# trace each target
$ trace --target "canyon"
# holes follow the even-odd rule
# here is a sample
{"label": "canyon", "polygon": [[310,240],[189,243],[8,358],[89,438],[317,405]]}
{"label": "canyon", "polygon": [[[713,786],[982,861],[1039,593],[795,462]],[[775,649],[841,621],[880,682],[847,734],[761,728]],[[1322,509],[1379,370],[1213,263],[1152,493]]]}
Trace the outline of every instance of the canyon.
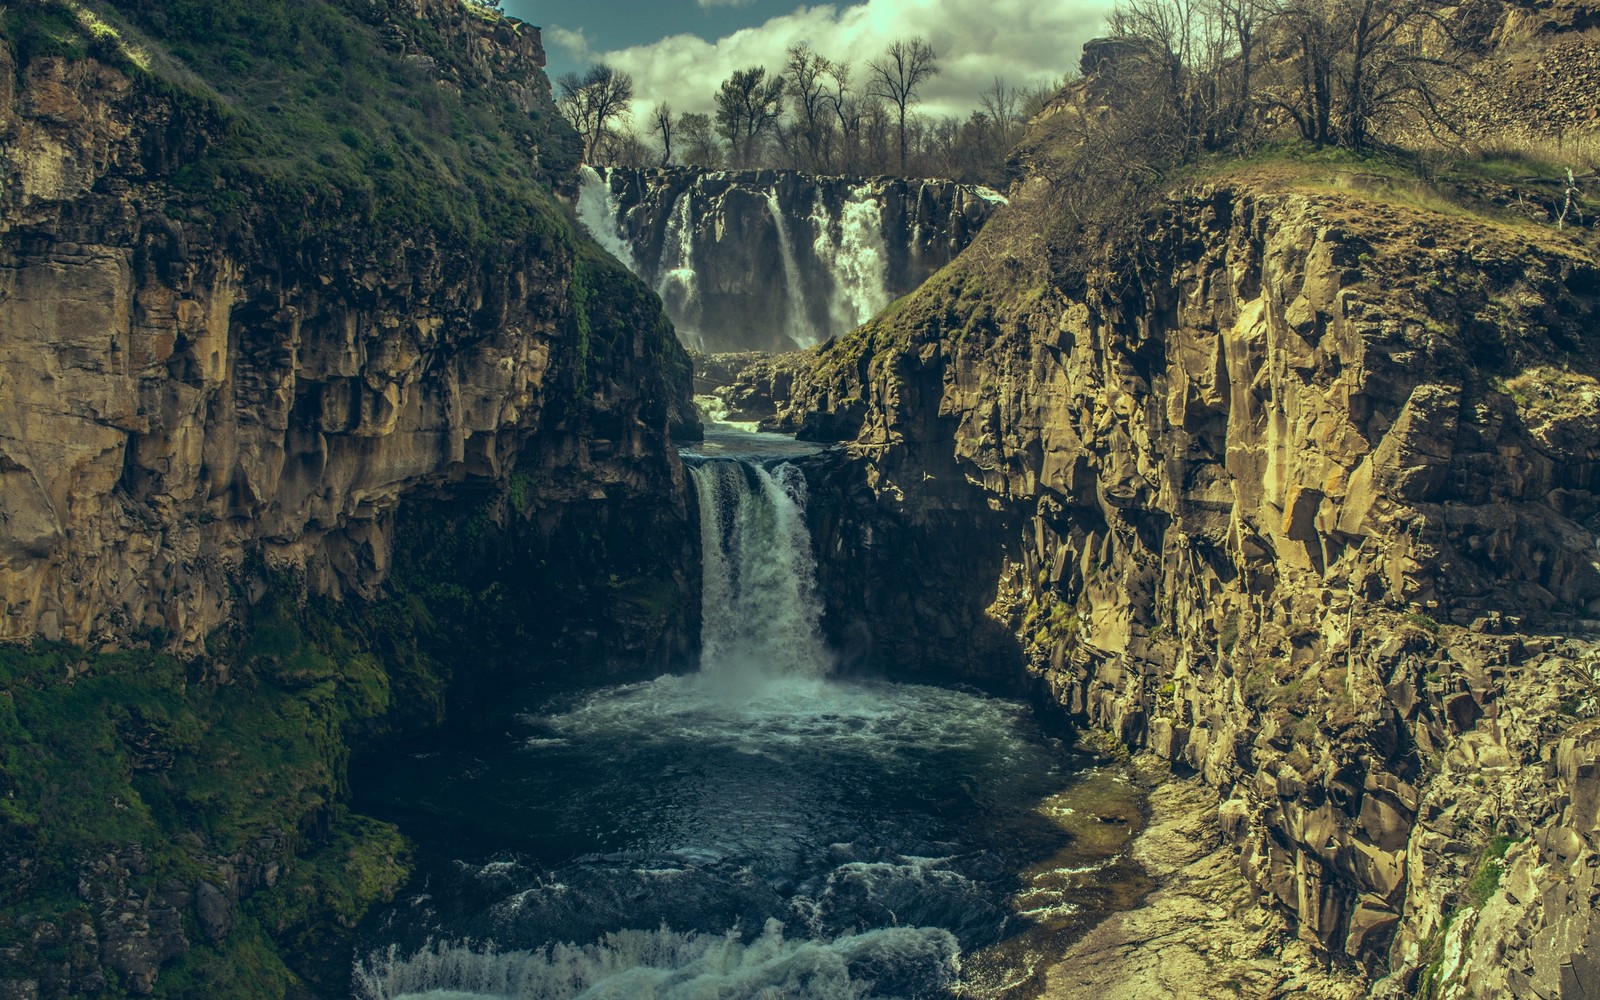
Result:
{"label": "canyon", "polygon": [[[1426,185],[1381,162],[1270,156],[1211,165],[1167,185],[1118,235],[1061,227],[1060,194],[1048,177],[1073,90],[1032,126],[1006,197],[962,184],[786,173],[581,168],[553,107],[538,30],[457,0],[374,0],[325,10],[347,44],[440,103],[441,116],[504,115],[505,157],[455,163],[495,210],[462,209],[417,144],[374,145],[198,77],[166,24],[136,3],[51,6],[0,48],[0,997],[350,995],[351,955],[384,940],[419,871],[454,871],[453,828],[417,839],[406,826],[480,818],[458,805],[417,818],[407,797],[459,778],[450,741],[411,756],[430,732],[491,755],[474,713],[515,734],[494,765],[596,731],[619,755],[656,740],[749,764],[750,708],[693,686],[714,681],[761,701],[768,681],[803,682],[816,714],[786,703],[759,717],[782,746],[865,783],[882,771],[924,790],[933,812],[904,807],[915,833],[848,839],[829,826],[793,838],[829,855],[770,877],[806,902],[815,934],[791,939],[760,921],[791,913],[748,886],[750,923],[621,940],[603,959],[665,950],[698,968],[725,933],[740,971],[773,956],[843,978],[899,968],[905,990],[947,988],[960,948],[938,919],[981,945],[980,969],[1011,920],[1010,880],[1063,844],[1106,843],[1104,881],[1073,884],[1114,900],[1055,928],[1080,944],[1028,959],[1032,996],[1067,982],[1135,992],[1172,981],[1139,953],[1141,928],[1186,928],[1185,968],[1239,968],[1228,991],[1257,995],[1297,982],[1314,995],[1583,997],[1600,993],[1600,271],[1592,226],[1505,207],[1544,204],[1549,186],[1479,179]],[[393,934],[416,947],[360,967],[369,997],[450,986],[430,977],[466,965],[532,975],[546,926],[566,919],[558,887],[518,885],[526,952],[507,958],[405,935],[431,935],[447,922]],[[719,459],[695,405],[687,343],[731,416],[816,446]],[[680,872],[760,866],[673,853],[594,855],[618,880],[669,881]],[[330,140],[319,154],[275,175],[252,145],[291,127]],[[940,720],[924,749],[944,772],[899,771],[916,735],[885,720]],[[514,864],[486,850],[460,893],[497,892]],[[1199,872],[1216,904],[1190,914],[1174,871]],[[639,759],[640,774],[681,780],[687,750]],[[889,929],[894,878],[931,891]],[[588,701],[530,701],[529,682],[579,687]],[[1155,825],[1134,842],[1143,811],[1128,776],[1154,785]],[[1040,824],[1031,795],[1077,816],[1078,826]],[[1017,719],[1023,698],[1079,748]],[[935,851],[972,834],[971,870]],[[837,764],[867,732],[872,769]],[[364,801],[391,758],[399,791]],[[724,660],[774,665],[770,677],[719,669]],[[968,756],[972,742],[999,741],[995,758]],[[602,783],[622,803],[651,793]]]}

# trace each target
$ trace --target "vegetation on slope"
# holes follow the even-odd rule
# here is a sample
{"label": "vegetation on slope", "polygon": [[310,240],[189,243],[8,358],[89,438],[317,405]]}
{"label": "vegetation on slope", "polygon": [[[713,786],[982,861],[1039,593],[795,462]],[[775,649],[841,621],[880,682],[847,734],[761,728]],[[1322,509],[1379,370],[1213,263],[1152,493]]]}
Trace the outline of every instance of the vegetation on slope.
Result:
{"label": "vegetation on slope", "polygon": [[[258,601],[237,594],[238,622],[209,638],[207,655],[188,662],[163,653],[160,629],[135,638],[131,647],[96,651],[52,644],[0,649],[0,992],[32,982],[42,995],[276,997],[343,993],[350,968],[350,931],[374,903],[392,897],[409,873],[408,849],[398,829],[350,811],[347,764],[355,749],[439,722],[451,697],[522,661],[545,624],[604,614],[625,641],[649,642],[678,611],[676,581],[661,577],[658,511],[617,514],[602,500],[569,515],[551,496],[593,496],[580,468],[540,473],[537,438],[511,478],[426,503],[409,501],[386,595],[373,602],[308,599],[300,582],[248,570],[251,585],[272,584]],[[385,259],[428,240],[474,267],[491,267],[508,246],[549,261],[550,292],[567,297],[568,325],[554,338],[544,422],[592,439],[633,440],[633,410],[611,398],[620,373],[635,373],[659,388],[650,420],[688,398],[689,365],[657,303],[633,277],[576,231],[555,197],[576,162],[577,139],[552,108],[528,30],[479,6],[437,3],[428,19],[405,14],[390,0],[15,0],[0,7],[0,39],[22,86],[55,67],[46,60],[110,65],[135,80],[122,105],[143,144],[121,169],[156,210],[186,222],[197,239],[233,240],[292,271],[299,260]],[[543,557],[566,564],[563,573],[529,572]],[[473,678],[452,676],[460,662],[474,663]]]}
{"label": "vegetation on slope", "polygon": [[[577,141],[542,90],[535,63],[496,65],[471,47],[468,34],[442,30],[432,19],[391,15],[391,3],[360,4],[343,0],[264,0],[243,5],[223,0],[176,0],[158,5],[139,0],[23,0],[5,10],[0,25],[21,74],[36,59],[94,57],[143,79],[174,104],[183,148],[169,179],[181,199],[220,218],[260,210],[264,205],[292,207],[292,218],[276,220],[310,234],[356,237],[367,224],[393,238],[422,232],[477,243],[557,230],[563,225],[550,195],[552,181],[565,176],[577,162]],[[514,35],[530,29],[503,19],[495,26]],[[462,17],[481,16],[464,7]]]}

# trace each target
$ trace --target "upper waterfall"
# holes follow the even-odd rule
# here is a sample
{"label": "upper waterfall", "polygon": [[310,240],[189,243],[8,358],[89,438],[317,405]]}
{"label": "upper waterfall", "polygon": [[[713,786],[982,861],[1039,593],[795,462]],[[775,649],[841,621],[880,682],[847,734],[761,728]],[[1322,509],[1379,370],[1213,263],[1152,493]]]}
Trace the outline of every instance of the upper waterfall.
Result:
{"label": "upper waterfall", "polygon": [[894,299],[913,290],[967,246],[1003,198],[987,188],[944,181],[820,177],[772,170],[727,172],[675,167],[648,170],[612,169],[603,175],[585,166],[577,213],[597,240],[658,291],[683,343],[706,352],[796,349],[847,332],[877,314]]}

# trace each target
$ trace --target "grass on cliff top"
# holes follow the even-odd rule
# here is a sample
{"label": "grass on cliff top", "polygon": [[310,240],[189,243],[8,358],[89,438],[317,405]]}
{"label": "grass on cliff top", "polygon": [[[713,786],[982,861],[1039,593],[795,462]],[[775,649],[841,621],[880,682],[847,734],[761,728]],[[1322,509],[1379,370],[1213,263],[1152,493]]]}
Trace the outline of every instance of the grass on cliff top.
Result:
{"label": "grass on cliff top", "polygon": [[[1357,153],[1338,147],[1317,147],[1297,140],[1267,144],[1245,156],[1217,154],[1180,169],[1172,177],[1168,189],[1176,190],[1197,184],[1240,183],[1262,190],[1297,191],[1318,195],[1336,194],[1354,206],[1364,203],[1412,210],[1461,220],[1557,250],[1594,252],[1594,222],[1600,211],[1600,178],[1581,180],[1565,224],[1558,226],[1548,218],[1565,198],[1565,168],[1532,156],[1507,151],[1476,155],[1437,155],[1425,158],[1377,152]],[[1504,204],[1492,199],[1498,193]]]}
{"label": "grass on cliff top", "polygon": [[[577,162],[576,138],[546,100],[530,114],[517,109],[502,89],[475,84],[474,55],[428,20],[395,15],[389,27],[340,0],[170,0],[23,0],[6,8],[0,27],[22,73],[32,60],[45,57],[96,58],[156,83],[194,120],[174,142],[187,144],[170,179],[175,189],[219,218],[244,209],[253,201],[269,198],[298,218],[272,220],[314,230],[320,217],[348,229],[352,217],[386,231],[431,232],[476,243],[566,229],[550,195],[549,177],[570,171]],[[209,123],[217,134],[208,145],[201,137]]]}

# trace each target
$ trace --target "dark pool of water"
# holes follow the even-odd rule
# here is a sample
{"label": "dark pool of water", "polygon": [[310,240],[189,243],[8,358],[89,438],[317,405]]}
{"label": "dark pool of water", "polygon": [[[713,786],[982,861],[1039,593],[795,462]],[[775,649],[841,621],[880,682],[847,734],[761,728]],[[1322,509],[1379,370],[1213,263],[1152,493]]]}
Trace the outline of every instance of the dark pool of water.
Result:
{"label": "dark pool of water", "polygon": [[911,997],[1024,995],[1031,968],[1096,914],[1118,905],[1135,876],[1120,853],[1138,822],[1138,796],[1115,771],[1093,769],[1040,729],[1022,704],[941,688],[797,680],[765,681],[723,677],[671,677],[602,691],[532,694],[526,707],[458,731],[410,755],[358,763],[354,777],[363,810],[396,822],[418,845],[418,872],[404,896],[367,922],[356,988],[366,997]]}

